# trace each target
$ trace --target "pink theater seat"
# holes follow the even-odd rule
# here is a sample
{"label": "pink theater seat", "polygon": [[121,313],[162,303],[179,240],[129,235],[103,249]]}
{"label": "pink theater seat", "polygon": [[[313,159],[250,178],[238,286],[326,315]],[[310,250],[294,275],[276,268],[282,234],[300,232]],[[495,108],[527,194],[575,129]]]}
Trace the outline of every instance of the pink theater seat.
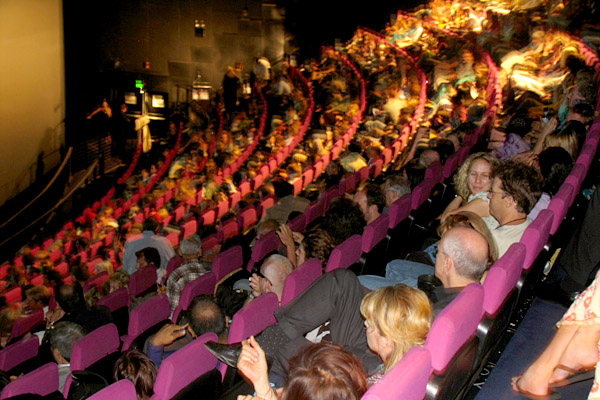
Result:
{"label": "pink theater seat", "polygon": [[210,295],[214,293],[216,281],[215,280],[215,274],[211,271],[186,284],[181,293],[178,306],[174,312],[172,320],[177,321],[180,312],[187,310],[193,299],[198,296],[203,294]]}
{"label": "pink theater seat", "polygon": [[56,363],[48,363],[15,380],[6,385],[2,391],[0,398],[2,400],[22,395],[32,394],[41,396],[45,396],[57,391],[59,388],[59,378],[58,367]]}
{"label": "pink theater seat", "polygon": [[287,304],[309,287],[318,277],[322,275],[322,264],[320,260],[316,258],[311,258],[298,267],[287,276],[285,282],[282,294],[281,303],[281,307]]}
{"label": "pink theater seat", "polygon": [[432,372],[431,359],[431,355],[427,349],[419,346],[415,346],[408,351],[397,364],[363,395],[362,400],[389,400],[393,399],[412,400],[422,400],[425,398],[427,383]]}
{"label": "pink theater seat", "polygon": [[5,347],[4,349],[0,350],[0,370],[5,371],[9,371],[20,364],[37,356],[39,345],[39,338],[35,335],[20,340]]}
{"label": "pink theater seat", "polygon": [[136,389],[133,383],[126,379],[122,379],[110,385],[87,398],[90,400],[137,400],[137,396]]}
{"label": "pink theater seat", "polygon": [[243,267],[243,251],[241,246],[237,245],[226,250],[217,255],[213,261],[213,266],[212,271],[215,276],[215,283],[219,282],[233,272],[238,270]]}
{"label": "pink theater seat", "polygon": [[98,301],[98,306],[104,306],[108,307],[111,312],[113,312],[119,309],[124,307],[128,307],[131,303],[127,288],[120,288],[115,291],[104,296]]}
{"label": "pink theater seat", "polygon": [[332,252],[328,261],[325,272],[329,272],[335,269],[340,268],[346,269],[355,263],[359,262],[362,251],[362,239],[361,235],[353,235],[335,248]]}
{"label": "pink theater seat", "polygon": [[192,235],[197,233],[198,229],[198,224],[196,220],[192,218],[192,220],[185,222],[182,227],[183,229],[183,238],[184,240]]}
{"label": "pink theater seat", "polygon": [[149,289],[156,284],[157,280],[157,269],[153,265],[149,265],[140,269],[138,269],[135,273],[131,275],[129,285],[129,293],[131,297],[135,297],[143,293]]}
{"label": "pink theater seat", "polygon": [[251,258],[247,266],[247,269],[250,273],[256,264],[261,262],[266,256],[273,252],[277,250],[281,244],[281,242],[275,231],[271,231],[257,240],[252,251]]}
{"label": "pink theater seat", "polygon": [[150,328],[163,321],[168,320],[170,313],[170,305],[167,297],[163,295],[156,295],[143,302],[131,311],[129,319],[128,331],[127,335],[121,337],[123,344],[122,351],[128,350],[136,338]]}

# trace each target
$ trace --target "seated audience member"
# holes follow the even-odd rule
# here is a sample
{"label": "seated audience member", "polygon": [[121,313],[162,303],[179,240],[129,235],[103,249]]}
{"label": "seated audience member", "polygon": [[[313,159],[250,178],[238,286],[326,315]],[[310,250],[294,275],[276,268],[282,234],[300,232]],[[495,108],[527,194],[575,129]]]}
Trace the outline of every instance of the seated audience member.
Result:
{"label": "seated audience member", "polygon": [[23,313],[23,307],[18,304],[10,304],[0,312],[0,346],[5,347],[10,339],[13,326],[17,319],[21,317]]}
{"label": "seated audience member", "polygon": [[[175,255],[173,248],[169,240],[164,237],[158,235],[159,229],[159,224],[155,218],[149,217],[144,221],[142,234],[129,237],[124,246],[123,265],[123,270],[131,275],[136,272],[137,266],[137,261],[136,254],[141,250],[150,247],[157,249],[160,255],[161,261],[157,266],[164,268],[168,265],[168,261]],[[162,275],[159,272],[159,279]]]}
{"label": "seated audience member", "polygon": [[161,258],[159,253],[157,249],[152,247],[147,247],[137,252],[136,251],[137,264],[136,269],[141,269],[147,266],[151,265],[158,269],[161,268]]}
{"label": "seated audience member", "polygon": [[398,174],[394,174],[387,177],[384,185],[383,192],[385,197],[386,205],[384,212],[388,211],[390,206],[397,200],[403,196],[412,192],[407,178],[402,175]]}
{"label": "seated audience member", "polygon": [[595,378],[591,389],[589,399],[597,398],[597,394],[600,376],[598,362],[598,344],[600,340],[600,326],[597,316],[600,312],[599,296],[600,272],[589,287],[578,296],[556,326],[558,328],[552,340],[539,357],[531,364],[521,376],[512,378],[512,386],[514,390],[529,398],[550,398],[550,389],[559,388],[581,380]]}
{"label": "seated audience member", "polygon": [[381,189],[380,186],[373,184],[367,184],[354,195],[354,202],[359,206],[367,224],[367,225],[376,220],[382,213],[386,205],[385,198]]}
{"label": "seated audience member", "polygon": [[435,150],[431,149],[425,149],[420,155],[418,161],[419,159],[419,164],[426,168],[434,162],[440,162],[440,157],[439,153]]}
{"label": "seated audience member", "polygon": [[164,359],[177,350],[189,343],[194,339],[208,332],[214,332],[219,338],[219,342],[227,343],[227,333],[228,321],[222,310],[217,304],[212,296],[206,295],[200,295],[195,298],[178,322],[180,324],[168,324],[164,326],[155,334],[146,341],[145,352],[152,361],[159,367]]}
{"label": "seated audience member", "polygon": [[595,115],[595,110],[592,104],[588,102],[580,102],[571,107],[567,115],[566,121],[580,121],[588,131],[594,119]]}
{"label": "seated audience member", "polygon": [[294,270],[292,263],[285,257],[278,254],[275,254],[268,257],[262,264],[260,268],[260,274],[254,273],[250,279],[250,286],[252,290],[250,300],[265,293],[275,292],[280,302],[286,278]]}
{"label": "seated audience member", "polygon": [[[332,342],[343,345],[358,357],[369,374],[380,372],[381,361],[371,353],[365,337],[359,329],[363,322],[359,309],[365,293],[356,276],[350,270],[337,269],[322,276],[292,302],[276,310],[275,315],[279,324],[267,328],[257,339],[269,358],[274,358],[271,374],[272,381],[279,382],[287,373],[287,362],[297,351],[308,343],[303,335],[328,321]],[[485,238],[473,229],[462,227],[457,227],[447,232],[441,240],[435,270],[436,275],[444,285],[432,291],[430,295],[434,316],[443,309],[469,284],[480,280],[488,265],[488,252]],[[221,360],[231,366],[235,366],[239,353],[233,349],[240,348],[233,345],[226,346],[208,342],[206,347]],[[417,305],[416,295],[407,296],[407,301],[412,305],[393,303],[398,306],[409,307],[415,312],[424,308]],[[377,318],[387,318],[391,313],[391,309]],[[412,293],[421,293],[413,289],[405,289]],[[399,285],[393,288],[401,288],[406,286]]]}
{"label": "seated audience member", "polygon": [[142,352],[136,349],[131,349],[124,352],[115,363],[113,370],[114,381],[118,381],[124,379],[131,381],[135,385],[138,400],[145,400],[150,399],[154,393],[153,388],[158,369],[154,362]]}
{"label": "seated audience member", "polygon": [[569,153],[564,149],[560,147],[550,147],[541,152],[538,158],[539,168],[543,179],[542,190],[542,195],[534,207],[527,216],[532,222],[538,215],[540,211],[547,208],[552,198],[558,191],[572,169],[573,165],[573,160]]}
{"label": "seated audience member", "polygon": [[353,173],[358,171],[363,168],[368,166],[367,162],[361,154],[362,150],[359,144],[354,142],[351,142],[347,149],[344,155],[339,158],[341,166],[342,166],[345,172],[349,172]]}
{"label": "seated audience member", "polygon": [[[88,307],[85,302],[83,292],[81,287],[77,285],[63,285],[58,287],[55,294],[57,306],[51,322],[64,321],[69,321],[80,325],[89,332],[94,330],[103,325],[113,322],[111,313],[107,307],[103,306]],[[61,318],[59,314],[63,314]]]}
{"label": "seated audience member", "polygon": [[48,311],[49,304],[52,294],[49,288],[45,286],[35,286],[32,288],[28,289],[25,293],[26,296],[25,303],[26,312],[30,312],[35,310],[42,309],[45,316]]}
{"label": "seated audience member", "polygon": [[488,195],[489,200],[490,214],[498,221],[499,226],[491,231],[498,249],[498,256],[501,257],[508,249],[512,243],[518,242],[531,222],[527,217],[528,214],[535,205],[541,196],[541,176],[536,169],[525,164],[509,161],[499,166],[493,173],[492,187]]}
{"label": "seated audience member", "polygon": [[356,203],[349,199],[343,198],[339,198],[333,202],[325,213],[323,222],[321,226],[327,231],[333,240],[336,246],[355,234],[362,234],[366,224],[364,216],[361,210]]}
{"label": "seated audience member", "polygon": [[455,199],[450,202],[440,217],[443,222],[450,215],[463,211],[470,211],[481,217],[487,225],[490,230],[494,229],[498,226],[498,222],[490,215],[488,193],[491,188],[493,171],[499,164],[495,157],[487,153],[480,152],[470,155],[461,166],[458,171],[454,176],[454,186],[456,195]]}
{"label": "seated audience member", "polygon": [[75,322],[61,321],[54,325],[49,331],[49,339],[51,354],[58,365],[59,375],[59,391],[62,392],[67,378],[70,374],[70,360],[73,346],[77,341],[85,336],[88,332],[85,328]]}
{"label": "seated audience member", "polygon": [[317,400],[334,399],[359,400],[367,389],[367,379],[363,368],[356,356],[338,345],[326,342],[308,345],[290,360],[290,369],[289,376],[282,390],[276,390],[271,387],[269,382],[267,362],[264,351],[252,336],[244,346],[237,366],[238,370],[253,386],[256,396],[239,396],[238,399],[244,400],[261,399],[265,400],[288,399],[313,399]]}
{"label": "seated audience member", "polygon": [[173,271],[167,280],[166,291],[171,307],[171,316],[179,303],[179,301],[182,291],[187,284],[203,275],[212,269],[211,265],[198,261],[202,254],[202,243],[199,236],[195,234],[181,241],[180,248],[181,254],[184,260],[180,267]]}
{"label": "seated audience member", "polygon": [[309,231],[304,235],[298,232],[292,232],[288,225],[282,225],[277,233],[286,249],[286,255],[295,268],[301,265],[307,260],[314,257],[318,258],[325,266],[329,256],[335,245],[332,238],[325,230],[321,228]]}
{"label": "seated audience member", "polygon": [[109,256],[109,248],[106,246],[102,246],[98,251],[98,255],[102,260],[95,265],[95,269],[94,274],[98,274],[102,272],[107,272],[109,276],[112,276],[114,272],[114,268],[113,263]]}
{"label": "seated audience member", "polygon": [[104,293],[108,294],[113,292],[123,287],[127,288],[129,284],[129,280],[130,278],[129,274],[124,271],[116,271],[113,275],[104,285]]}

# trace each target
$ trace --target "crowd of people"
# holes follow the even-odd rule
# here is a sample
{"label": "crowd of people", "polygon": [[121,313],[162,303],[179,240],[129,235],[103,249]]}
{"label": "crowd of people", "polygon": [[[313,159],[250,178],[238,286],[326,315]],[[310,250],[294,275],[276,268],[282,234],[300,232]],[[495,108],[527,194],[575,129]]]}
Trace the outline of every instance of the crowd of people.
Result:
{"label": "crowd of people", "polygon": [[[224,364],[236,369],[255,388],[254,396],[239,393],[243,399],[360,398],[401,360],[412,347],[424,345],[434,319],[471,283],[484,283],[490,267],[510,249],[557,193],[576,162],[597,113],[597,72],[585,61],[582,42],[538,17],[545,12],[554,24],[572,14],[571,6],[561,9],[559,2],[522,4],[436,2],[398,18],[380,34],[361,28],[342,50],[324,49],[320,60],[310,60],[297,69],[284,62],[275,68],[263,57],[254,61],[250,83],[242,82],[243,65],[227,68],[221,92],[210,109],[194,101],[185,112],[172,115],[165,151],[133,156],[126,178],[53,237],[24,245],[20,252],[0,268],[5,305],[0,314],[0,336],[3,348],[24,338],[13,331],[16,322],[42,312],[44,321],[30,331],[41,339],[40,359],[57,362],[61,393],[69,376],[72,344],[99,327],[117,320],[98,300],[126,287],[132,296],[131,310],[157,294],[168,297],[171,321],[149,336],[142,346],[121,353],[110,380],[131,379],[140,399],[150,399],[158,370],[165,359],[208,331],[217,335],[219,342],[208,342],[205,347]],[[573,376],[594,374],[600,337],[595,277],[598,254],[588,254],[585,272],[574,263],[591,244],[575,234],[548,279],[546,292],[568,305],[581,292],[561,322],[554,340],[522,377],[513,381],[513,389],[533,399],[570,382]],[[382,253],[381,267],[361,274],[354,268],[327,270],[329,258],[338,246],[376,224],[438,168],[440,172],[463,154],[462,162],[446,182],[455,195],[428,209],[418,240],[403,242],[405,257],[395,259]],[[240,245],[246,263],[259,243],[270,235],[279,238],[278,247],[257,262],[251,272],[243,269],[217,283],[214,294],[195,297],[183,311],[179,304],[185,287],[211,271],[216,257],[226,250]],[[229,343],[228,333],[233,317],[241,308],[267,293],[274,293],[281,306],[274,311],[277,323],[239,343]],[[320,277],[290,303],[281,305],[287,277],[307,261],[316,258],[324,268]],[[592,202],[578,232],[593,232],[598,193],[594,179],[580,189]],[[321,214],[299,229],[294,224],[315,205],[324,206]],[[155,281],[138,291],[138,279],[150,271]],[[250,209],[257,217],[248,225],[243,218]],[[526,16],[536,16],[535,24],[518,24]],[[596,399],[597,382],[589,396]],[[185,230],[194,221],[195,231]]]}

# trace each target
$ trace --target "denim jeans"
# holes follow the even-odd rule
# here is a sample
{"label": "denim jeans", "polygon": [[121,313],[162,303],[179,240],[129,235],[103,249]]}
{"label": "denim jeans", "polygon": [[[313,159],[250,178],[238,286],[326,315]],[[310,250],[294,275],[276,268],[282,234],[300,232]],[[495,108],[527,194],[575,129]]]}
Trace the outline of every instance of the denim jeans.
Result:
{"label": "denim jeans", "polygon": [[428,265],[406,260],[393,260],[387,264],[385,277],[370,275],[362,275],[358,277],[359,280],[362,285],[371,290],[375,290],[382,287],[392,286],[399,283],[403,283],[414,288],[418,288],[418,277],[421,275],[430,274],[434,274],[435,268]]}

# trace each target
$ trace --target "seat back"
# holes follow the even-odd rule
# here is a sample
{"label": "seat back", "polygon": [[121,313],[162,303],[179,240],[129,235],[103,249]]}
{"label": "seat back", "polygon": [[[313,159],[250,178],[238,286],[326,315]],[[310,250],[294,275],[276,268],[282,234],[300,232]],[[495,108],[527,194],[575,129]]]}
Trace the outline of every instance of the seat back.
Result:
{"label": "seat back", "polygon": [[130,314],[128,328],[128,334],[122,337],[123,343],[122,351],[124,351],[128,349],[136,338],[149,329],[168,319],[170,314],[170,305],[167,297],[163,295],[156,295],[145,301],[132,310]]}
{"label": "seat back", "polygon": [[528,270],[543,248],[548,241],[553,222],[554,216],[552,210],[547,209],[541,211],[533,222],[527,227],[520,240],[520,242],[525,246],[526,250],[525,258],[523,264],[523,269]]}
{"label": "seat back", "polygon": [[83,289],[84,293],[93,288],[93,287],[97,287],[100,288],[104,283],[110,279],[109,275],[106,271],[102,271],[89,279],[87,280]]}
{"label": "seat back", "polygon": [[187,310],[193,299],[198,296],[203,294],[207,294],[209,295],[213,294],[216,282],[215,279],[215,275],[211,270],[203,275],[192,281],[187,284],[182,291],[180,298],[179,305],[182,310]]}
{"label": "seat back", "polygon": [[303,232],[306,226],[306,215],[304,214],[300,214],[287,223],[289,224],[288,225],[293,232]]}
{"label": "seat back", "polygon": [[238,245],[224,251],[215,257],[213,264],[212,271],[215,277],[215,282],[218,282],[226,276],[243,266],[243,252],[242,247]]}
{"label": "seat back", "polygon": [[19,286],[16,287],[7,291],[4,295],[6,304],[11,304],[22,300],[22,288]]}
{"label": "seat back", "polygon": [[221,239],[223,242],[230,238],[235,237],[238,233],[239,231],[238,224],[237,220],[233,219],[230,219],[224,223],[222,228],[221,229]]}
{"label": "seat back", "polygon": [[39,345],[39,338],[35,335],[20,340],[14,343],[9,345],[0,351],[0,370],[5,371],[9,371],[20,364],[37,356]]}
{"label": "seat back", "polygon": [[195,218],[184,223],[182,227],[183,229],[183,237],[181,238],[185,239],[194,234],[197,233],[198,229],[198,224]]}
{"label": "seat back", "polygon": [[574,197],[574,189],[572,185],[568,183],[563,183],[557,193],[552,199],[548,207],[554,214],[554,218],[550,232],[551,235],[554,235],[558,229],[561,223],[566,215],[569,208]]}
{"label": "seat back", "polygon": [[322,264],[320,260],[316,258],[311,258],[290,273],[286,278],[282,294],[281,303],[281,307],[287,304],[310,286],[318,277],[322,275]]}
{"label": "seat back", "polygon": [[135,297],[149,289],[156,284],[157,280],[157,270],[154,266],[150,265],[137,270],[134,274],[131,275],[129,285],[129,293],[131,297]]}
{"label": "seat back", "polygon": [[331,254],[328,261],[325,272],[329,272],[338,268],[348,268],[359,261],[362,251],[362,239],[361,235],[354,235],[335,247]]}
{"label": "seat back", "polygon": [[71,358],[70,362],[72,371],[84,370],[102,358],[119,350],[120,341],[116,325],[111,323],[101,326],[80,339],[73,345]]}
{"label": "seat back", "polygon": [[379,381],[374,385],[363,395],[362,400],[386,400],[391,399],[414,400],[422,400],[425,396],[427,383],[432,371],[431,360],[431,356],[427,348],[416,346],[409,350],[395,366]]}
{"label": "seat back", "polygon": [[43,396],[56,392],[59,388],[59,378],[58,367],[56,363],[48,363],[11,382],[4,387],[1,394],[0,399],[8,399],[19,395],[32,394]]}
{"label": "seat back", "polygon": [[390,207],[388,212],[389,218],[389,229],[393,229],[402,221],[406,219],[410,215],[411,209],[411,193],[404,195],[400,198],[395,201]]}
{"label": "seat back", "polygon": [[245,231],[252,227],[258,220],[257,212],[253,205],[252,206],[244,210],[240,215],[241,224],[241,228],[244,232]]}
{"label": "seat back", "polygon": [[432,179],[426,179],[420,183],[416,186],[412,192],[411,199],[411,209],[414,210],[418,209],[429,197],[431,191],[435,185],[436,182]]}
{"label": "seat back", "polygon": [[204,344],[209,341],[218,341],[217,335],[211,332],[206,333],[172,354],[163,361],[157,374],[154,386],[154,395],[152,399],[168,400],[174,397],[189,384],[205,373],[217,367],[217,359],[205,348]]}
{"label": "seat back", "polygon": [[378,218],[366,226],[363,233],[362,238],[362,252],[367,253],[371,251],[376,245],[386,238],[390,218],[388,214],[381,214]]}
{"label": "seat back", "polygon": [[117,399],[122,400],[137,400],[137,396],[136,389],[133,383],[127,379],[123,379],[116,382],[97,392],[88,398],[90,400],[113,400]]}
{"label": "seat back", "polygon": [[251,272],[255,264],[261,261],[269,254],[277,250],[281,244],[281,242],[275,231],[271,231],[257,240],[254,247],[252,251],[251,258],[246,269]]}
{"label": "seat back", "polygon": [[498,311],[512,290],[515,289],[516,284],[520,277],[523,263],[525,259],[526,249],[523,244],[518,242],[512,244],[507,251],[501,258],[497,260],[489,271],[483,284],[484,292],[484,300],[483,307],[484,311],[487,315],[494,316]]}
{"label": "seat back", "polygon": [[203,225],[210,225],[214,223],[215,223],[216,217],[216,212],[214,208],[213,208],[209,210],[208,210],[201,214],[202,222]]}
{"label": "seat back", "polygon": [[98,304],[100,306],[104,306],[108,307],[111,312],[113,312],[121,308],[130,306],[131,301],[128,292],[127,288],[121,288],[99,299]]}
{"label": "seat back", "polygon": [[44,312],[40,309],[34,311],[28,316],[24,318],[18,318],[15,322],[12,329],[11,334],[11,338],[18,338],[29,332],[32,328],[37,327],[44,327]]}
{"label": "seat back", "polygon": [[313,204],[309,205],[306,209],[304,213],[306,219],[306,223],[305,226],[307,226],[312,222],[323,215],[323,203],[320,201],[318,201]]}
{"label": "seat back", "polygon": [[439,183],[442,179],[442,167],[440,162],[438,161],[434,161],[436,162],[433,162],[427,167],[425,175],[425,179],[431,179],[435,181],[433,182]]}
{"label": "seat back", "polygon": [[177,247],[179,244],[179,237],[177,233],[173,232],[166,235],[166,238],[170,243],[173,247]]}

